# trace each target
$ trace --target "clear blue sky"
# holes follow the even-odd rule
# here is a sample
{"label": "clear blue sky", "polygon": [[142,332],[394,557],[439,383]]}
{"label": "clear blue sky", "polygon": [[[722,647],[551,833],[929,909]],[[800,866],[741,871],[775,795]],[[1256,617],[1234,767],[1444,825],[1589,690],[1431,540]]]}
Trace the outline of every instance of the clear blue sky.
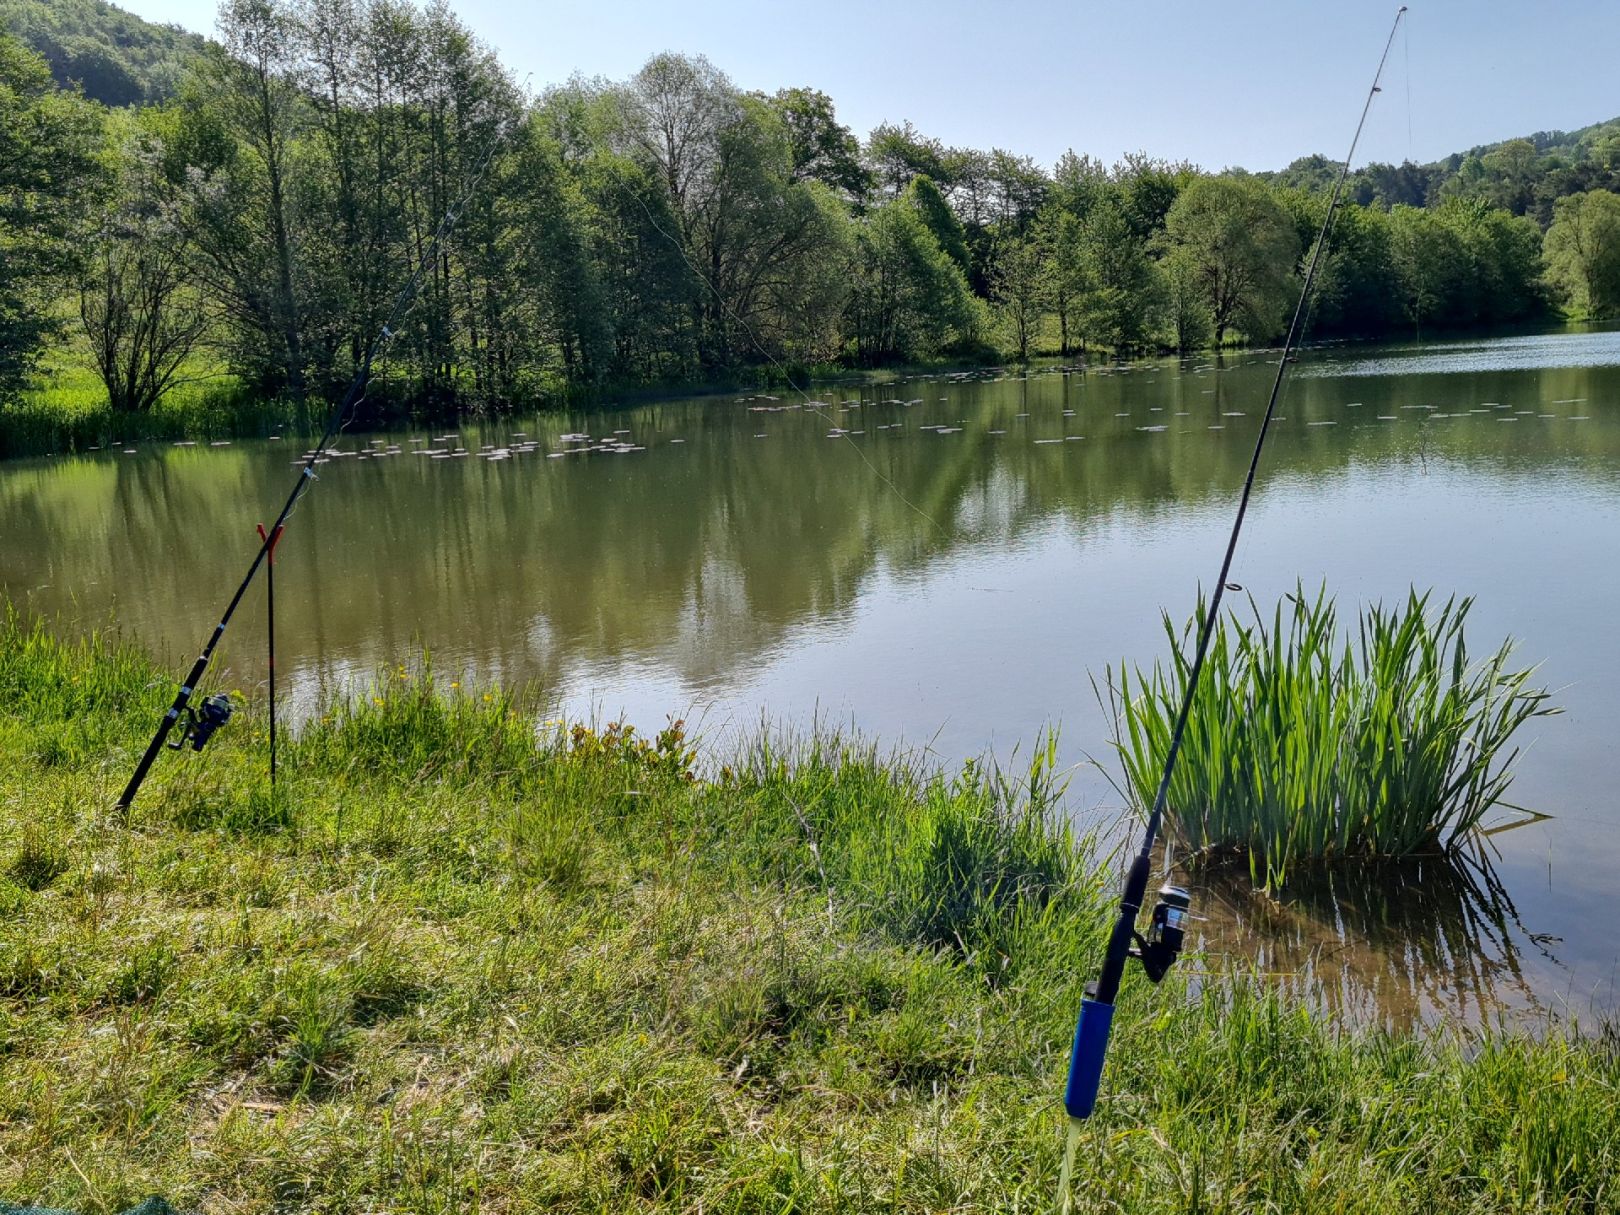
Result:
{"label": "clear blue sky", "polygon": [[[1311,150],[1342,155],[1397,4],[1364,0],[1112,0],[820,0],[817,4],[751,0],[553,0],[451,0],[460,17],[521,77],[531,72],[537,89],[576,73],[623,79],[659,50],[705,54],[745,90],[810,84],[833,96],[841,120],[863,136],[878,122],[907,120],[948,144],[1008,148],[1050,165],[1067,147],[1111,161],[1132,149],[1219,167],[1276,168]],[[1615,72],[1620,43],[1620,3],[1612,0],[1412,0],[1405,33],[1396,43],[1358,160],[1435,159],[1454,150],[1542,129],[1571,129],[1620,115]],[[121,0],[140,16],[213,33],[214,0]]]}

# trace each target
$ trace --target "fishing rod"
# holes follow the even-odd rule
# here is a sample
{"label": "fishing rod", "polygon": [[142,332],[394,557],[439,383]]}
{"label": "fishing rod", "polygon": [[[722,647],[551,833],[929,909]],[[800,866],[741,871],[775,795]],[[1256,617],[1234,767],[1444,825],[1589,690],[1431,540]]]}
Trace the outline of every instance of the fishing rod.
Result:
{"label": "fishing rod", "polygon": [[[1191,901],[1185,888],[1167,883],[1161,887],[1145,938],[1135,928],[1145,898],[1151,867],[1151,855],[1165,812],[1168,793],[1191,708],[1219,612],[1269,430],[1346,179],[1396,33],[1407,10],[1404,5],[1398,10],[1347,154],[1336,181],[1290,324],[1217,579],[1200,630],[1197,646],[1175,722],[1140,850],[1128,869],[1117,920],[1112,931],[1099,978],[1087,988],[1076,1027],[1063,1103],[1072,1121],[1070,1134],[1095,1108],[1119,986],[1129,957],[1138,959],[1151,982],[1160,983],[1181,951]],[[1067,1159],[1062,1206],[1067,1207]]]}
{"label": "fishing rod", "polygon": [[[398,326],[414,301],[425,270],[436,261],[441,248],[485,176],[494,157],[517,122],[498,127],[484,157],[461,197],[444,213],[425,252],[395,297],[381,327],[373,334],[348,389],[329,414],[321,438],[304,460],[294,485],[271,526],[259,528],[260,543],[242,579],[154,733],[115,807],[126,814],[166,741],[171,749],[182,749],[188,742],[194,751],[201,751],[214,733],[228,722],[233,711],[230,699],[222,693],[206,697],[197,710],[190,703],[233,616],[257,573],[268,561],[300,499],[317,478],[315,467],[345,425],[350,412],[366,398],[372,366],[398,335]],[[180,738],[169,743],[169,735],[185,720]]]}

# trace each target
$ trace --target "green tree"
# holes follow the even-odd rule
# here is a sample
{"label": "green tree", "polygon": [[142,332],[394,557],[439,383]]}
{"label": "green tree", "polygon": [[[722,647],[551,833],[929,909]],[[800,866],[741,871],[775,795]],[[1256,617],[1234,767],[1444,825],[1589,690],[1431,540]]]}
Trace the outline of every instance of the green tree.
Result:
{"label": "green tree", "polygon": [[906,203],[913,208],[944,251],[965,274],[969,272],[971,263],[964,229],[935,183],[929,177],[918,175],[908,186],[903,197]]}
{"label": "green tree", "polygon": [[850,130],[837,121],[832,99],[818,90],[807,88],[780,89],[772,99],[772,105],[787,131],[792,159],[791,177],[795,181],[817,180],[854,204],[863,202],[872,187],[872,175],[862,162],[860,143]]}
{"label": "green tree", "polygon": [[1015,155],[998,148],[991,151],[989,158],[989,176],[993,189],[995,223],[1001,233],[1015,232],[1022,235],[1034,220],[1046,200],[1051,183],[1044,171],[1029,157]]}
{"label": "green tree", "polygon": [[1164,287],[1164,313],[1171,344],[1179,354],[1208,346],[1214,334],[1208,303],[1195,260],[1181,250],[1174,250],[1163,259],[1160,265]]}
{"label": "green tree", "polygon": [[1012,235],[1006,238],[998,250],[992,295],[1008,332],[1011,336],[1018,360],[1025,361],[1038,334],[1046,309],[1048,281],[1045,251],[1040,241],[1033,237]]}
{"label": "green tree", "polygon": [[891,197],[899,196],[918,175],[929,177],[937,183],[948,185],[951,180],[947,165],[947,153],[940,141],[920,135],[909,121],[898,125],[884,123],[873,129],[866,145],[866,157],[877,183]]}
{"label": "green tree", "polygon": [[45,344],[60,332],[61,320],[53,304],[80,260],[85,216],[92,213],[106,179],[100,156],[101,126],[99,113],[75,94],[56,91],[44,61],[7,35],[0,35],[0,401],[17,391],[34,367]]}
{"label": "green tree", "polygon": [[1086,341],[1095,341],[1122,355],[1146,348],[1157,326],[1163,303],[1162,281],[1145,242],[1138,238],[1116,192],[1110,190],[1092,208],[1081,227],[1079,253],[1085,287],[1076,313],[1084,351]]}
{"label": "green tree", "polygon": [[1465,274],[1466,254],[1461,241],[1433,212],[1421,208],[1398,206],[1390,212],[1391,258],[1397,281],[1403,314],[1420,337],[1425,325],[1445,316],[1460,293]]}
{"label": "green tree", "polygon": [[1067,357],[1071,351],[1071,331],[1078,307],[1086,294],[1089,283],[1087,262],[1083,254],[1083,220],[1080,214],[1054,200],[1042,212],[1035,225],[1033,237],[1042,247],[1046,300],[1059,323],[1060,356]]}
{"label": "green tree", "polygon": [[1542,286],[1541,235],[1533,219],[1513,215],[1480,199],[1451,199],[1436,209],[1437,218],[1457,237],[1463,250],[1464,296],[1456,302],[1452,319],[1458,324],[1498,324],[1523,319],[1541,312],[1544,304]]}
{"label": "green tree", "polygon": [[1199,283],[1208,306],[1216,345],[1221,346],[1230,327],[1239,326],[1250,336],[1265,338],[1276,332],[1292,290],[1300,244],[1293,222],[1267,187],[1253,179],[1197,178],[1181,192],[1166,214],[1166,248],[1185,260]]}
{"label": "green tree", "polygon": [[207,156],[206,163],[183,166],[181,173],[193,186],[187,218],[188,235],[206,262],[206,278],[234,331],[234,360],[241,371],[264,386],[303,395],[306,383],[303,282],[295,264],[293,199],[291,189],[293,146],[307,117],[306,99],[295,80],[295,24],[289,11],[270,0],[224,0],[219,17],[221,41],[183,93],[180,148]]}
{"label": "green tree", "polygon": [[792,149],[784,125],[768,103],[741,95],[708,61],[663,54],[652,59],[616,97],[627,148],[665,182],[686,258],[706,290],[693,296],[693,325],[704,370],[726,367],[760,349],[772,357],[814,358],[836,346],[835,319],[841,310],[843,285],[836,271],[844,258],[845,216],[821,183],[792,180]]}
{"label": "green tree", "polygon": [[1546,234],[1544,248],[1549,282],[1563,294],[1577,314],[1595,320],[1620,314],[1620,195],[1601,189],[1559,199],[1553,223]]}
{"label": "green tree", "polygon": [[1524,215],[1533,199],[1540,158],[1534,143],[1528,139],[1519,138],[1506,141],[1482,157],[1481,164],[1485,174],[1484,195],[1492,205],[1507,210],[1516,215]]}
{"label": "green tree", "polygon": [[858,362],[867,365],[931,354],[966,336],[975,321],[975,302],[959,266],[945,253],[916,210],[900,199],[875,209],[857,231],[852,269],[853,282],[846,308],[846,327]]}
{"label": "green tree", "polygon": [[209,330],[211,319],[194,286],[176,204],[159,168],[161,146],[138,130],[126,138],[120,151],[121,165],[112,204],[90,242],[91,251],[79,283],[79,314],[95,365],[107,391],[111,407],[120,412],[148,412],[177,381],[188,359]]}

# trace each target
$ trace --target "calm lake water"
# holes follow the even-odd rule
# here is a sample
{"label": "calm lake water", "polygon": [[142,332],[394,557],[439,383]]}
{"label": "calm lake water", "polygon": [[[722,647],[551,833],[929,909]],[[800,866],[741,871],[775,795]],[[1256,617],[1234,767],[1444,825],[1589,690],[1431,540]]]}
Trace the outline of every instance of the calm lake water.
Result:
{"label": "calm lake water", "polygon": [[[1199,583],[1213,577],[1275,364],[1260,354],[1104,370],[938,376],[775,399],[715,397],[439,430],[347,436],[295,518],[277,561],[279,656],[290,713],[428,649],[439,671],[506,683],[541,681],[572,715],[623,716],[650,731],[672,714],[697,722],[710,751],[724,753],[760,724],[852,726],[889,744],[924,748],[941,762],[1027,751],[1044,726],[1060,726],[1076,817],[1117,826],[1120,799],[1106,780],[1108,727],[1089,680],[1122,660],[1149,662],[1163,652],[1160,611],[1187,618]],[[1586,1021],[1620,1010],[1620,948],[1613,903],[1620,850],[1614,723],[1620,720],[1620,567],[1620,332],[1321,350],[1302,357],[1282,407],[1233,576],[1262,603],[1325,580],[1345,607],[1418,588],[1477,596],[1469,634],[1478,651],[1511,633],[1568,712],[1535,722],[1511,800],[1552,817],[1492,835],[1490,865],[1461,873],[1435,865],[1303,891],[1278,908],[1260,904],[1237,883],[1206,884],[1198,899],[1209,966],[1239,963],[1307,985],[1335,1010],[1388,1023],[1553,1015]],[[182,666],[205,637],[292,478],[297,442],[236,442],[223,447],[159,445],[0,465],[0,585],[11,598],[62,621],[118,626]],[[257,588],[232,627],[215,680],[244,688],[263,678],[262,593]]]}

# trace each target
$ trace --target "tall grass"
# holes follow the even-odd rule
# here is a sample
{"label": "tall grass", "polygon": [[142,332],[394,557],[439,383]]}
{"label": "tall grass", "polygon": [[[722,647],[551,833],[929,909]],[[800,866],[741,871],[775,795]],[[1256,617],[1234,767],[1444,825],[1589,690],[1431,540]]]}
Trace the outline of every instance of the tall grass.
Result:
{"label": "tall grass", "polygon": [[[1546,690],[1531,685],[1532,670],[1509,667],[1514,644],[1506,640],[1482,661],[1471,663],[1463,631],[1472,600],[1449,599],[1437,606],[1413,589],[1400,607],[1371,606],[1362,612],[1353,638],[1341,633],[1336,606],[1323,589],[1312,600],[1299,588],[1275,607],[1269,622],[1251,598],[1249,622],[1220,619],[1194,700],[1167,803],[1171,828],[1194,852],[1242,851],[1257,883],[1280,887],[1294,864],[1334,857],[1406,855],[1450,849],[1470,835],[1511,782],[1515,734],[1529,719],[1554,712]],[[1128,793],[1143,807],[1154,797],[1193,657],[1200,611],[1180,634],[1165,616],[1171,655],[1168,667],[1121,672],[1116,703],[1116,740]]]}
{"label": "tall grass", "polygon": [[[676,1212],[1049,1212],[1063,1119],[1057,1105],[1077,1003],[1109,922],[1097,868],[1064,829],[1050,745],[1007,775],[977,765],[950,775],[836,736],[755,742],[726,770],[702,771],[676,723],[655,735],[536,719],[521,701],[391,670],[370,694],[320,714],[286,746],[276,813],[262,815],[264,721],[249,703],[203,754],[165,754],[130,819],[105,813],[171,689],[168,675],[103,638],[72,644],[9,616],[0,638],[0,1200],[105,1213],[160,1193],[182,1210]],[[1620,1174],[1620,1050],[1613,1039],[1525,1039],[1488,1031],[1471,1041],[1344,1033],[1273,991],[1175,975],[1148,1002],[1134,974],[1123,992],[1105,1099],[1087,1130],[1074,1184],[1076,1212],[1265,1210],[1352,1213],[1613,1211]],[[46,741],[89,718],[99,723],[92,749],[65,763]]]}
{"label": "tall grass", "polygon": [[146,414],[120,413],[112,409],[101,381],[87,368],[63,365],[42,376],[40,384],[12,401],[0,403],[0,458],[69,453],[114,444],[156,440],[209,439],[304,430],[316,415],[290,401],[254,394],[232,376],[222,374],[177,385]]}

